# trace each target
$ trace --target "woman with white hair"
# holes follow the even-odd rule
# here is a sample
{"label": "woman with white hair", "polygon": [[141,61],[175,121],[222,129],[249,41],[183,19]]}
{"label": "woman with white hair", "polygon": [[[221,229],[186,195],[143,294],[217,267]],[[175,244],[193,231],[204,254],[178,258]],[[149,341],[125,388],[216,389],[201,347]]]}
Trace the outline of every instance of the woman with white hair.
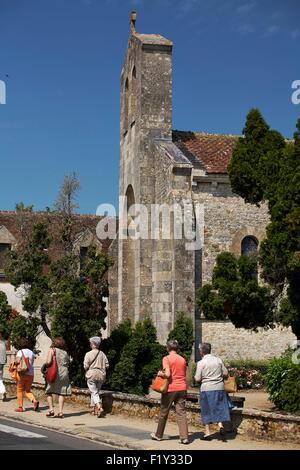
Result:
{"label": "woman with white hair", "polygon": [[223,422],[230,421],[230,413],[228,397],[224,389],[224,378],[228,378],[228,372],[221,359],[211,354],[211,343],[202,343],[199,347],[202,359],[198,362],[194,381],[201,382],[200,393],[200,404],[202,421],[205,426],[205,433],[201,440],[211,440],[211,435],[210,424],[218,423],[219,429],[221,435],[225,434],[225,430],[223,426]]}
{"label": "woman with white hair", "polygon": [[100,417],[103,411],[101,404],[100,391],[106,377],[106,371],[109,366],[108,360],[106,356],[103,352],[99,350],[101,342],[101,337],[96,336],[89,339],[90,343],[91,351],[85,354],[84,361],[84,368],[86,372],[85,376],[87,380],[87,384],[89,389],[91,393],[91,405],[92,409],[91,414],[95,415]]}

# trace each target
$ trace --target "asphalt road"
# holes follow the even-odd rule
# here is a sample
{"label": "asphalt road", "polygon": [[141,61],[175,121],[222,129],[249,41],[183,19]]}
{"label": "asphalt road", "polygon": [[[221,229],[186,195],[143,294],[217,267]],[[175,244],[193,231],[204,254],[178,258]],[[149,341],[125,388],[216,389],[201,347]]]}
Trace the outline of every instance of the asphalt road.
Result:
{"label": "asphalt road", "polygon": [[104,444],[91,442],[88,440],[70,436],[63,433],[53,431],[40,427],[24,424],[16,421],[0,418],[0,450],[113,450],[113,447]]}

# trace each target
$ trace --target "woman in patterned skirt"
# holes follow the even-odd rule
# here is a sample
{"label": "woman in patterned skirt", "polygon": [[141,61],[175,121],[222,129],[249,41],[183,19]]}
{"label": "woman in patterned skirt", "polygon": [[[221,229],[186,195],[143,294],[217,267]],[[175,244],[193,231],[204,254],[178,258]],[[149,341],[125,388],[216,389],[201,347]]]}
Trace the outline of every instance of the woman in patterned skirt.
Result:
{"label": "woman in patterned skirt", "polygon": [[[72,395],[68,369],[70,362],[70,357],[66,351],[66,345],[64,339],[61,337],[55,337],[48,353],[46,367],[51,365],[53,360],[56,360],[57,366],[57,372],[55,380],[53,383],[47,383],[46,392],[49,410],[46,414],[47,417],[54,417],[63,418],[64,397]],[[55,415],[53,405],[53,394],[58,395],[59,412]]]}

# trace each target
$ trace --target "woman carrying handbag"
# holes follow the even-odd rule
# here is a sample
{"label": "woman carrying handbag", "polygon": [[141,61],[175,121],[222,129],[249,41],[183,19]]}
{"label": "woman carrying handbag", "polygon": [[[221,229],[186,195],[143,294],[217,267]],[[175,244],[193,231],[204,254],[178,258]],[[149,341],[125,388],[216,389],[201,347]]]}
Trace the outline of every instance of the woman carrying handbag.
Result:
{"label": "woman carrying handbag", "polygon": [[226,434],[222,423],[230,421],[230,413],[228,396],[224,388],[224,381],[228,376],[228,372],[221,359],[211,354],[211,347],[210,343],[203,343],[199,346],[202,359],[198,362],[195,377],[195,381],[201,383],[200,390],[200,404],[202,421],[205,426],[205,433],[201,440],[211,440],[212,435],[209,424],[218,423],[220,435]]}
{"label": "woman carrying handbag", "polygon": [[[56,337],[54,339],[47,356],[46,369],[52,366],[54,361],[56,361],[56,369],[55,380],[52,382],[48,382],[46,389],[47,401],[49,406],[49,410],[46,414],[47,417],[51,417],[64,418],[63,410],[64,402],[64,396],[71,396],[71,387],[68,370],[70,363],[70,357],[66,351],[66,343],[62,337]],[[58,395],[59,411],[56,415],[54,412],[53,403],[53,394]]]}
{"label": "woman carrying handbag", "polygon": [[31,386],[33,382],[34,374],[34,370],[33,366],[34,360],[34,355],[33,351],[29,347],[29,341],[25,338],[21,338],[19,342],[21,349],[17,352],[15,364],[16,364],[15,376],[17,388],[17,392],[18,408],[15,409],[16,412],[21,412],[25,411],[23,406],[24,394],[25,393],[27,397],[33,404],[33,411],[39,411],[39,403],[36,399],[34,395],[31,391]]}
{"label": "woman carrying handbag", "polygon": [[175,403],[176,415],[180,438],[179,442],[183,444],[188,444],[188,428],[185,408],[187,388],[186,377],[186,362],[184,358],[177,353],[179,348],[177,340],[171,340],[167,342],[167,346],[168,356],[163,357],[163,370],[158,373],[158,376],[169,379],[167,392],[162,393],[161,402],[161,406],[158,424],[156,432],[151,434],[151,438],[158,441],[162,440],[169,412],[173,402]]}

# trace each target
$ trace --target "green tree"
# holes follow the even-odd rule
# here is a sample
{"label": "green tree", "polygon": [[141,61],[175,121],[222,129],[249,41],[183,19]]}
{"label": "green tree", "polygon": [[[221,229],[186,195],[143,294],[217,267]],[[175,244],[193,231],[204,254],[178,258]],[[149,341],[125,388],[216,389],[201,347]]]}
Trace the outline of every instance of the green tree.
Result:
{"label": "green tree", "polygon": [[260,248],[259,260],[262,270],[262,276],[272,289],[273,303],[277,306],[274,312],[274,321],[280,322],[285,326],[290,326],[297,337],[300,338],[300,193],[300,118],[297,123],[294,135],[294,142],[286,142],[282,136],[276,131],[270,130],[258,110],[253,109],[249,112],[244,130],[244,138],[240,138],[234,150],[229,167],[229,175],[233,191],[243,197],[245,201],[258,205],[263,202],[267,202],[270,218],[270,223],[267,228],[267,235]]}
{"label": "green tree", "polygon": [[272,307],[272,302],[269,290],[265,287],[259,285],[256,276],[256,260],[243,256],[238,259],[231,253],[224,252],[217,256],[216,265],[213,270],[212,283],[205,285],[198,290],[196,301],[198,305],[202,310],[206,318],[212,320],[224,320],[229,319],[237,328],[242,327],[248,329],[256,330],[260,326],[272,326],[273,322]]}
{"label": "green tree", "polygon": [[147,393],[150,385],[153,379],[161,367],[162,358],[166,351],[164,347],[157,342],[155,327],[148,317],[142,322],[137,323],[128,342],[123,348],[121,358],[114,370],[111,381],[112,388],[119,391],[141,395]]}
{"label": "green tree", "polygon": [[22,315],[18,315],[12,322],[10,336],[10,340],[12,345],[18,350],[21,348],[20,343],[20,338],[27,338],[28,340],[29,348],[33,350],[37,353],[40,353],[36,349],[36,341],[39,331],[39,326],[40,324],[37,318],[32,316],[26,317]]}
{"label": "green tree", "polygon": [[101,253],[97,253],[95,247],[89,247],[84,267],[78,274],[78,256],[66,256],[52,264],[49,277],[51,289],[53,293],[50,299],[49,308],[51,323],[51,337],[61,336],[65,339],[69,352],[73,359],[70,370],[70,374],[74,382],[78,385],[85,385],[83,370],[83,358],[89,347],[89,338],[96,335],[101,337],[101,329],[105,329],[106,310],[103,298],[108,296],[108,287],[105,275],[110,264],[108,257]]}
{"label": "green tree", "polygon": [[193,322],[192,322],[191,318],[187,316],[185,312],[178,312],[176,316],[174,327],[169,333],[168,340],[176,339],[178,342],[180,350],[180,354],[185,358],[187,363],[189,362],[191,355],[194,342]]}
{"label": "green tree", "polygon": [[[79,185],[79,181],[72,175],[64,179],[56,205],[57,213],[61,218],[61,231],[56,240],[49,236],[49,228],[47,220],[34,224],[30,232],[27,224],[23,237],[16,250],[9,253],[6,271],[8,280],[17,288],[21,286],[25,289],[25,295],[23,301],[24,310],[30,314],[26,322],[32,323],[32,331],[40,325],[48,336],[52,338],[59,335],[64,337],[73,360],[71,367],[71,378],[76,384],[81,385],[85,383],[82,364],[85,352],[89,349],[88,339],[92,336],[101,334],[101,328],[105,328],[105,322],[106,312],[103,297],[108,297],[108,288],[106,276],[110,261],[104,253],[98,253],[95,247],[91,246],[87,251],[84,265],[80,266],[80,253],[74,252],[75,228],[73,212],[77,206],[75,200]],[[57,259],[51,259],[48,253],[51,249],[54,242],[63,245],[63,254]],[[26,220],[26,214],[21,206],[22,221]],[[17,332],[21,330],[18,326],[21,320],[16,323]],[[30,330],[27,324],[26,328]]]}
{"label": "green tree", "polygon": [[16,212],[27,212],[32,213],[33,211],[33,205],[27,206],[22,202],[15,204],[15,208]]}
{"label": "green tree", "polygon": [[16,250],[12,250],[7,254],[8,259],[5,270],[7,278],[11,284],[17,288],[21,287],[26,291],[22,303],[25,311],[29,313],[32,318],[38,317],[45,333],[51,337],[51,333],[47,321],[48,308],[47,307],[49,296],[51,296],[51,291],[49,285],[49,276],[47,272],[51,262],[48,251],[51,241],[48,231],[48,225],[44,222],[38,222],[33,226],[32,233],[22,241]]}
{"label": "green tree", "polygon": [[0,331],[2,334],[4,339],[6,339],[9,337],[11,330],[11,321],[10,323],[11,318],[12,310],[9,304],[8,303],[6,294],[4,292],[0,291]]}

